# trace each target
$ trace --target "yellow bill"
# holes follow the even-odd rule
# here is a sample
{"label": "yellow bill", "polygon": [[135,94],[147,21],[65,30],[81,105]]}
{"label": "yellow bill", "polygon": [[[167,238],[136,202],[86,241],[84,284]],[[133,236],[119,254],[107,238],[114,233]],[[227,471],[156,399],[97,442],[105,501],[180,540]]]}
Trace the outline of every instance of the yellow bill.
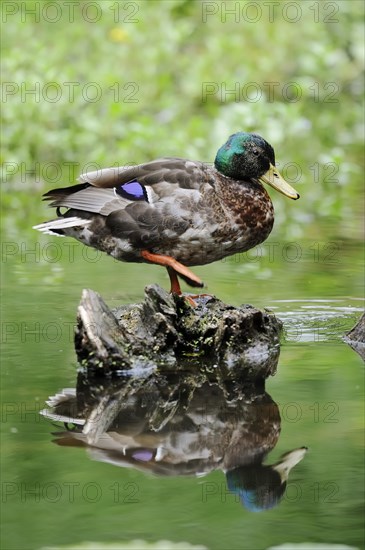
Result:
{"label": "yellow bill", "polygon": [[276,167],[271,164],[269,170],[263,175],[259,179],[262,183],[266,183],[284,195],[292,199],[296,200],[300,198],[300,196],[295,189],[286,182],[279,172]]}

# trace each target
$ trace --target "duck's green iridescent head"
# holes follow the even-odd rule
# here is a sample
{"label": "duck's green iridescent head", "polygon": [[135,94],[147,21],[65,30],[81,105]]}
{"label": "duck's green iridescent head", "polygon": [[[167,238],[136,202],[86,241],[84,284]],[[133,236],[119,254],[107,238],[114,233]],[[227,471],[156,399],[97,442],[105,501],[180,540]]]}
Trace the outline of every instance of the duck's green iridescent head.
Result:
{"label": "duck's green iridescent head", "polygon": [[298,199],[299,195],[282,177],[275,167],[275,155],[274,150],[270,144],[260,136],[253,133],[239,132],[230,136],[228,140],[218,151],[215,160],[215,168],[225,176],[238,180],[247,181],[253,180],[267,183],[280,192],[292,199]]}

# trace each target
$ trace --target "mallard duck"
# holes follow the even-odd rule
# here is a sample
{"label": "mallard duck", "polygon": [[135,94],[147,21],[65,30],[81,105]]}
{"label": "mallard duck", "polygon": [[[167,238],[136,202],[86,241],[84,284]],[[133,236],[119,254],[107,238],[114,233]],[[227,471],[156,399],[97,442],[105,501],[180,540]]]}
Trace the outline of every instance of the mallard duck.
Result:
{"label": "mallard duck", "polygon": [[[171,292],[181,294],[178,276],[192,287],[203,287],[203,282],[187,267],[211,263],[233,254],[244,252],[263,242],[271,232],[274,220],[274,212],[271,200],[262,183],[268,184],[291,199],[297,200],[300,196],[282,177],[275,166],[274,148],[262,137],[253,133],[239,132],[232,135],[218,151],[213,165],[181,158],[162,158],[138,165],[104,169],[82,174],[77,185],[48,191],[43,200],[52,201],[49,206],[57,208],[57,218],[33,227],[45,233],[73,237],[85,244],[107,253],[119,260],[129,262],[143,262],[161,265],[167,268],[171,284]],[[67,212],[61,213],[61,207],[67,208]]]}

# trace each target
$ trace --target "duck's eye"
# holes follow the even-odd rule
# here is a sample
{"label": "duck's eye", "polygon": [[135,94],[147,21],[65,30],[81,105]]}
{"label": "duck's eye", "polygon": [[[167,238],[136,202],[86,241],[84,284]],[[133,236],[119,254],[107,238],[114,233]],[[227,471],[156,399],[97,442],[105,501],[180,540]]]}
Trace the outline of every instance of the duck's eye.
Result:
{"label": "duck's eye", "polygon": [[257,149],[253,149],[253,151],[252,151],[255,156],[258,156],[260,154],[258,150]]}
{"label": "duck's eye", "polygon": [[131,200],[143,200],[148,202],[147,192],[145,187],[136,180],[132,180],[132,181],[119,185],[114,188],[114,192],[118,195],[126,199]]}

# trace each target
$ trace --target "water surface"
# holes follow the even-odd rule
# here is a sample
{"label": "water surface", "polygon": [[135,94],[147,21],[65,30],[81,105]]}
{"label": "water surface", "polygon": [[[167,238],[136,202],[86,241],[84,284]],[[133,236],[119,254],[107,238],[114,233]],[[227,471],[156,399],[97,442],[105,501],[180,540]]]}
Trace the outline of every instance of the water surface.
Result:
{"label": "water surface", "polygon": [[[77,366],[73,349],[73,331],[76,309],[83,287],[99,291],[110,306],[142,300],[144,285],[154,281],[166,287],[168,281],[163,269],[122,264],[104,256],[98,257],[77,244],[71,258],[61,240],[51,238],[40,241],[39,248],[11,250],[8,245],[4,263],[4,278],[7,288],[4,300],[2,383],[3,401],[3,494],[6,549],[29,549],[80,543],[84,541],[118,542],[136,539],[182,541],[212,549],[262,549],[288,542],[317,542],[344,543],[360,548],[362,544],[363,432],[363,360],[340,338],[360,317],[362,308],[361,293],[360,245],[355,241],[340,243],[331,237],[319,247],[312,242],[300,241],[302,255],[296,262],[288,260],[288,251],[294,255],[293,245],[285,242],[277,247],[277,253],[271,257],[260,252],[260,260],[237,257],[195,270],[208,284],[208,290],[231,304],[250,303],[273,310],[285,323],[278,374],[267,381],[266,390],[278,405],[281,417],[281,436],[267,460],[272,464],[285,452],[304,446],[309,448],[307,455],[292,471],[282,502],[271,510],[257,513],[247,510],[227,488],[223,472],[215,471],[205,477],[155,477],[132,468],[122,468],[91,460],[84,449],[61,447],[53,445],[51,433],[58,429],[38,414],[47,398],[63,388],[75,386]],[[321,251],[327,242],[337,242],[336,254],[330,258],[313,255],[313,249]],[[22,531],[15,525],[20,515],[22,519]]]}

